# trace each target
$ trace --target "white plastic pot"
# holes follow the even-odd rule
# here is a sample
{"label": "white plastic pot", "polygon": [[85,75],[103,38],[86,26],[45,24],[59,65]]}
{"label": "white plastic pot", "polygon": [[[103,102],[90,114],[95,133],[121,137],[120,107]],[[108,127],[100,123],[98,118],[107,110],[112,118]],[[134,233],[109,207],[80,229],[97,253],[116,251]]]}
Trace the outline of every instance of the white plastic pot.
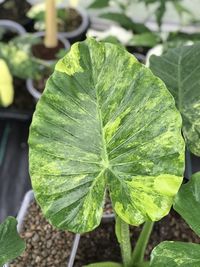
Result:
{"label": "white plastic pot", "polygon": [[[27,192],[24,198],[20,209],[17,218],[18,223],[17,227],[17,231],[20,233],[22,231],[23,227],[24,220],[26,215],[28,211],[28,209],[31,203],[35,198],[34,199],[34,194],[32,190],[31,190]],[[75,258],[77,251],[80,239],[80,234],[76,234],[74,240],[70,256],[69,261],[67,267],[73,267]],[[5,264],[4,267],[8,267],[10,266],[9,263],[7,264]]]}
{"label": "white plastic pot", "polygon": [[14,21],[8,20],[0,20],[0,27],[2,27],[13,32],[19,34],[17,35],[22,35],[26,34],[26,30],[18,23]]}
{"label": "white plastic pot", "polygon": [[[87,30],[89,27],[90,22],[88,13],[83,9],[78,7],[76,7],[77,12],[79,13],[82,18],[82,22],[78,28],[72,31],[68,32],[59,32],[60,35],[68,39],[73,41],[75,38],[75,40],[79,38],[78,37],[83,35]],[[66,7],[63,4],[58,7]]]}
{"label": "white plastic pot", "polygon": [[[34,98],[37,102],[39,100],[42,94],[34,87],[34,84],[33,79],[27,79],[26,82],[26,86],[29,92]],[[58,40],[62,42],[64,46],[64,47],[67,51],[70,47],[70,44],[68,40],[63,37],[63,36],[59,34],[58,36]],[[33,36],[37,37],[41,37],[41,38],[45,36],[45,33],[43,32],[38,32],[33,34],[35,35]],[[46,62],[52,63],[52,61],[48,61]]]}

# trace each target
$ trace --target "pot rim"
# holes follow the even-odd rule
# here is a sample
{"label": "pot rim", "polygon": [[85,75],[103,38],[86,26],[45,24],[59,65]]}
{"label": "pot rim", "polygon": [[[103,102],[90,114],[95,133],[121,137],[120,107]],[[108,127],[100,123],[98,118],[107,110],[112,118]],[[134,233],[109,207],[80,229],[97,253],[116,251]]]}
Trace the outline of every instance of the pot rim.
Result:
{"label": "pot rim", "polygon": [[[86,10],[80,7],[76,7],[74,8],[73,6],[73,9],[77,10],[77,11],[81,16],[82,17],[82,21],[79,27],[76,29],[72,31],[68,32],[59,32],[59,34],[66,38],[75,38],[75,37],[80,35],[81,34],[85,31],[86,31],[89,25],[90,19],[89,21],[89,16]],[[65,5],[63,4],[61,4],[57,7],[60,8],[65,7]]]}
{"label": "pot rim", "polygon": [[4,28],[9,29],[15,32],[19,35],[23,35],[26,34],[26,31],[23,26],[22,26],[18,23],[14,21],[10,20],[0,20],[0,27],[6,27]]}
{"label": "pot rim", "polygon": [[[30,78],[26,80],[26,85],[27,89],[32,96],[33,96],[36,101],[38,101],[42,94],[35,88],[33,83],[33,79]],[[63,36],[59,34],[58,35],[58,40],[60,40],[64,45],[65,49],[69,49],[70,48],[70,44],[68,40]],[[45,32],[37,32],[32,34],[35,36],[38,37],[43,37],[45,34]],[[50,64],[51,63],[54,61],[50,60],[46,60],[46,62]]]}

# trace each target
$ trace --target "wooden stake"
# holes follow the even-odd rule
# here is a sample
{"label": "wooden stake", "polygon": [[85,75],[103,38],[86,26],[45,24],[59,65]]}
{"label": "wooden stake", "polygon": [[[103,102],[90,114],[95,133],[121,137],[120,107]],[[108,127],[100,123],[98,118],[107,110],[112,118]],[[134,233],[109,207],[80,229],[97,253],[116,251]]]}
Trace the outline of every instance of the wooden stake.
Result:
{"label": "wooden stake", "polygon": [[46,12],[45,16],[46,24],[46,30],[44,43],[45,47],[49,48],[53,48],[57,47],[58,43],[57,34],[57,12],[55,2],[55,0],[46,0]]}

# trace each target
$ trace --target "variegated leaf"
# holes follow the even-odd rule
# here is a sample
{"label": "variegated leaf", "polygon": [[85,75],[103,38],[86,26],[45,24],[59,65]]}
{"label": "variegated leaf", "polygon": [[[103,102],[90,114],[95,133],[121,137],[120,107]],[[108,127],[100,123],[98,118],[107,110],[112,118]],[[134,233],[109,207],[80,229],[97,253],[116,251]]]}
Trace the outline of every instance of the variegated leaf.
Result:
{"label": "variegated leaf", "polygon": [[195,232],[196,234],[200,236],[200,215],[199,217],[200,211],[200,172],[198,172],[193,175],[188,183],[182,185],[178,193],[175,198],[174,204],[174,208],[183,218]]}
{"label": "variegated leaf", "polygon": [[163,80],[175,99],[177,107],[181,113],[183,121],[183,133],[186,139],[186,141],[192,153],[200,157],[200,62],[200,44],[195,44],[197,45],[181,47],[169,50],[169,51],[160,57],[152,56],[150,60],[150,67],[154,74]]}
{"label": "variegated leaf", "polygon": [[25,243],[19,236],[16,229],[17,223],[16,219],[12,217],[8,217],[1,225],[0,223],[0,266],[11,260],[12,260],[18,256],[24,251],[25,247]]}
{"label": "variegated leaf", "polygon": [[174,101],[162,81],[152,75],[151,71],[137,61],[134,57],[119,46],[109,43],[100,43],[91,38],[83,42],[74,44],[68,54],[57,63],[54,73],[48,81],[43,95],[37,106],[31,128],[29,141],[30,147],[30,171],[32,179],[32,184],[38,201],[42,208],[45,215],[54,226],[76,232],[84,232],[92,230],[99,225],[102,215],[106,189],[109,190],[115,212],[125,221],[133,225],[138,225],[147,220],[158,220],[169,212],[173,199],[179,188],[182,180],[184,157],[184,144],[181,134],[181,118],[175,107]]}
{"label": "variegated leaf", "polygon": [[150,267],[199,267],[200,265],[200,245],[198,244],[190,243],[178,242],[166,241],[159,244],[153,251],[152,250]]}

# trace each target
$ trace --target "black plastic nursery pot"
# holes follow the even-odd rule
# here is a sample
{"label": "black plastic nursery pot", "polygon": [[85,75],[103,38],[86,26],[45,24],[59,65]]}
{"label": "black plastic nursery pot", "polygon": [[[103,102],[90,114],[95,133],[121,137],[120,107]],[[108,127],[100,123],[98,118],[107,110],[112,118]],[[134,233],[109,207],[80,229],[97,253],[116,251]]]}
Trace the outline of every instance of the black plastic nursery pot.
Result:
{"label": "black plastic nursery pot", "polygon": [[19,209],[23,198],[25,193],[31,188],[28,169],[28,146],[27,142],[29,131],[30,121],[25,122],[16,120],[0,120],[0,223],[8,216],[16,216],[17,212]]}

